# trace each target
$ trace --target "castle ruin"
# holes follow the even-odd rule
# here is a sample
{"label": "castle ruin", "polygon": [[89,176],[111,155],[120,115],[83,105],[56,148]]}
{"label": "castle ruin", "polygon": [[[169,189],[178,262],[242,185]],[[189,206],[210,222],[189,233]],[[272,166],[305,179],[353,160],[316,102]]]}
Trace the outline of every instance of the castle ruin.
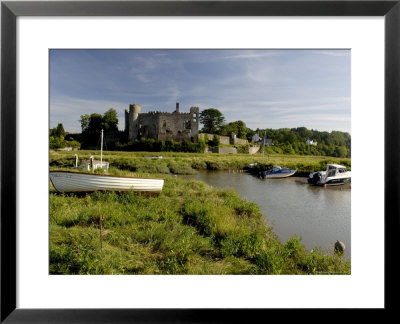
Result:
{"label": "castle ruin", "polygon": [[129,111],[125,109],[125,130],[128,134],[128,141],[132,141],[136,139],[145,138],[149,138],[157,140],[165,140],[170,139],[178,142],[186,140],[197,143],[199,130],[199,107],[191,107],[189,113],[181,113],[179,110],[179,103],[176,103],[176,109],[173,113],[154,111],[146,113],[141,113],[141,106],[137,104],[129,104]]}

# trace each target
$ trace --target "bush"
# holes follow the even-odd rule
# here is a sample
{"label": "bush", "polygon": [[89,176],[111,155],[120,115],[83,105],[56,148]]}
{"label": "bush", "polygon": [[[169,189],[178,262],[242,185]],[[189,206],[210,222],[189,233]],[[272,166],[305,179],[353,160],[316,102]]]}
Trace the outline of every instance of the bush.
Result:
{"label": "bush", "polygon": [[220,144],[220,137],[218,135],[214,135],[213,138],[213,140],[209,140],[206,142],[208,146],[213,147],[218,147]]}
{"label": "bush", "polygon": [[170,139],[163,141],[164,140],[144,139],[139,139],[141,140],[136,140],[123,144],[118,141],[115,145],[115,149],[121,151],[137,151],[160,152],[177,152],[200,153],[204,153],[205,149],[205,145],[204,141],[200,141],[197,143],[193,143],[186,140],[181,142],[176,142]]}
{"label": "bush", "polygon": [[80,148],[80,143],[72,139],[70,141],[66,140],[65,140],[63,136],[56,137],[54,136],[50,136],[49,141],[49,148],[52,149],[64,148],[67,147]]}
{"label": "bush", "polygon": [[241,145],[235,145],[236,149],[237,149],[237,153],[242,154],[248,154],[249,152],[250,145],[248,144],[245,144]]}

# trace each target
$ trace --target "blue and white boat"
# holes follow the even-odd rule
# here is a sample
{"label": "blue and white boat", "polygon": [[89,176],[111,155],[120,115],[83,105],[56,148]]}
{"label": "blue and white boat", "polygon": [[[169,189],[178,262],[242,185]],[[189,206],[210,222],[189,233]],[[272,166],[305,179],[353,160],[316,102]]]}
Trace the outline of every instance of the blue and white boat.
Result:
{"label": "blue and white boat", "polygon": [[285,178],[291,176],[295,174],[296,170],[291,169],[287,168],[286,167],[282,168],[279,166],[273,166],[271,169],[259,172],[259,176],[263,178]]}

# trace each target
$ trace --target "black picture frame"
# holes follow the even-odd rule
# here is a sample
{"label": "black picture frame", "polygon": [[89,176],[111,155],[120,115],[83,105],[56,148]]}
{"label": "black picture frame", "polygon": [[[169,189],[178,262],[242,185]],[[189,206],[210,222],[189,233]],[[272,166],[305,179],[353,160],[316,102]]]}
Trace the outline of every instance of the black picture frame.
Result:
{"label": "black picture frame", "polygon": [[309,1],[263,0],[259,1],[103,1],[2,1],[1,6],[1,241],[1,283],[1,306],[0,319],[1,323],[127,323],[159,323],[237,322],[244,318],[249,320],[267,316],[266,312],[275,310],[263,309],[95,309],[17,309],[16,264],[16,189],[16,62],[16,18],[20,16],[384,16],[385,20],[385,145],[385,173],[384,177],[385,185],[385,311],[392,310],[396,307],[395,295],[399,282],[395,269],[394,260],[398,254],[398,248],[394,241],[399,234],[400,197],[399,190],[399,167],[400,145],[399,141],[400,113],[400,0],[382,0],[350,1],[319,0]]}

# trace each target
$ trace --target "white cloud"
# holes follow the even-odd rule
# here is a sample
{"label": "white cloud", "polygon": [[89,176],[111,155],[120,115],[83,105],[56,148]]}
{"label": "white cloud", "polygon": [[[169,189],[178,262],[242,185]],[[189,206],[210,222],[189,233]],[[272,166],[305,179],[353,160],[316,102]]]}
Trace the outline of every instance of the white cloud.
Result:
{"label": "white cloud", "polygon": [[58,123],[62,123],[66,131],[73,133],[81,131],[80,116],[84,114],[100,113],[102,114],[112,107],[118,112],[119,125],[119,129],[124,129],[125,121],[124,111],[129,108],[129,103],[125,103],[121,102],[104,100],[92,100],[80,99],[69,97],[63,97],[54,98],[50,102],[50,128],[56,127]]}

